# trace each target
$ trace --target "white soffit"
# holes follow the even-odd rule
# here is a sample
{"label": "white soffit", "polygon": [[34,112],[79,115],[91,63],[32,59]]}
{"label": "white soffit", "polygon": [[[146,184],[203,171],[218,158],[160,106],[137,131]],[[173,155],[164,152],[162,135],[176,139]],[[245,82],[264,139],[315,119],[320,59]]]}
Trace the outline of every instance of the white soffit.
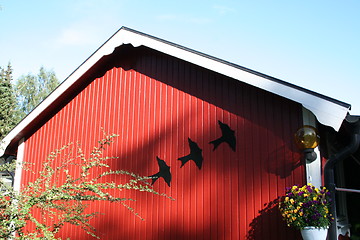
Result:
{"label": "white soffit", "polygon": [[340,104],[335,101],[331,101],[321,97],[304,89],[270,79],[266,77],[245,70],[238,66],[183,47],[151,36],[123,27],[106,42],[80,66],[56,89],[38,106],[24,119],[3,139],[0,149],[0,156],[3,154],[6,148],[15,137],[31,122],[63,93],[68,89],[82,76],[104,56],[112,53],[116,47],[126,44],[130,44],[135,47],[144,46],[178,58],[243,82],[292,100],[301,104],[315,115],[319,122],[325,125],[333,127],[337,131],[338,131],[350,107],[348,104]]}

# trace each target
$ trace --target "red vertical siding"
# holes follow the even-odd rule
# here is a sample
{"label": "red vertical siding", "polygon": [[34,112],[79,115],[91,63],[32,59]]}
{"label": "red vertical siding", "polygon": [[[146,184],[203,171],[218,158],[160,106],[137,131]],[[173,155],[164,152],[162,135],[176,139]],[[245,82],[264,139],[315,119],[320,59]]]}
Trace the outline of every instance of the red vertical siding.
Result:
{"label": "red vertical siding", "polygon": [[[45,158],[50,151],[67,143],[79,141],[87,153],[102,136],[101,128],[110,133],[116,133],[121,135],[108,151],[110,155],[121,157],[111,165],[115,169],[124,169],[144,175],[152,175],[158,171],[156,156],[164,159],[171,168],[173,179],[169,188],[161,178],[154,185],[155,189],[174,197],[176,202],[144,193],[123,193],[139,200],[131,205],[147,220],[141,221],[119,205],[104,203],[91,206],[93,210],[105,213],[93,222],[103,239],[299,239],[298,235],[286,228],[281,221],[276,209],[267,209],[265,205],[284,193],[285,187],[296,183],[301,185],[304,181],[304,169],[298,162],[300,157],[294,150],[292,142],[292,134],[301,124],[301,106],[285,99],[179,60],[144,50],[129,69],[128,65],[114,67],[104,66],[105,73],[100,77],[96,78],[42,127],[26,140],[24,161],[29,162]],[[221,136],[218,120],[228,124],[235,132],[237,141],[236,152],[232,151],[228,145],[222,143],[214,152],[209,142]],[[176,159],[189,153],[188,137],[195,141],[203,151],[204,161],[200,171],[191,160],[180,169],[181,162]],[[77,239],[91,239],[77,228],[67,228],[62,234]],[[24,172],[23,183],[31,181],[37,176]],[[34,170],[39,172],[39,163]]]}

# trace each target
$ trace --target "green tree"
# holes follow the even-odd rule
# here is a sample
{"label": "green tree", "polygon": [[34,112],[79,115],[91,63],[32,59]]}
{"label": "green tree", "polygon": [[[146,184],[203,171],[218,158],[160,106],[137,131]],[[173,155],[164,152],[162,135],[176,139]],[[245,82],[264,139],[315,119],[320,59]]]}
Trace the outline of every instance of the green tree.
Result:
{"label": "green tree", "polygon": [[16,99],[14,91],[12,85],[12,68],[10,62],[6,68],[0,68],[0,140],[15,126],[19,119],[16,112]]}
{"label": "green tree", "polygon": [[30,73],[26,75],[21,76],[17,81],[15,86],[18,103],[18,107],[19,113],[22,118],[32,111],[35,107],[51,93],[59,84],[59,82],[54,72],[55,71],[47,70],[43,67],[41,67],[38,74],[36,75]]}

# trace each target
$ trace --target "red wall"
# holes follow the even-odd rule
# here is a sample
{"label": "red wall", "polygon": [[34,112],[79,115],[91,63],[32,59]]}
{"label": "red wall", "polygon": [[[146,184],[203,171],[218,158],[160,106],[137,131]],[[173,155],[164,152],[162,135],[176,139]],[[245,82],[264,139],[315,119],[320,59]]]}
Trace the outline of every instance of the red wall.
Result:
{"label": "red wall", "polygon": [[[154,189],[174,197],[175,201],[144,193],[123,193],[138,199],[135,203],[129,203],[146,221],[141,220],[130,213],[120,205],[103,203],[93,206],[93,210],[105,213],[92,222],[102,239],[285,239],[300,239],[299,234],[287,228],[280,219],[277,209],[264,206],[284,193],[285,187],[304,183],[304,168],[299,162],[300,156],[296,151],[292,140],[293,134],[302,123],[301,105],[185,62],[141,48],[122,47],[95,68],[95,72],[87,75],[88,86],[79,86],[80,92],[73,98],[55,115],[25,141],[25,162],[39,161],[46,158],[49,152],[69,142],[79,141],[87,153],[102,136],[101,128],[110,133],[116,133],[120,135],[109,150],[109,154],[120,158],[111,164],[113,169],[124,169],[146,176],[158,173],[157,155],[171,166],[172,180],[170,188],[161,178],[154,185]],[[237,143],[235,153],[225,144],[221,144],[214,152],[209,142],[221,136],[218,120],[228,124],[235,132]],[[189,153],[188,137],[195,141],[203,151],[204,162],[200,171],[191,160],[180,169],[181,162],[176,159]],[[75,239],[93,239],[77,228],[67,228],[62,233]],[[37,176],[24,171],[22,183],[31,181]],[[36,172],[40,168],[39,163],[33,167]]]}

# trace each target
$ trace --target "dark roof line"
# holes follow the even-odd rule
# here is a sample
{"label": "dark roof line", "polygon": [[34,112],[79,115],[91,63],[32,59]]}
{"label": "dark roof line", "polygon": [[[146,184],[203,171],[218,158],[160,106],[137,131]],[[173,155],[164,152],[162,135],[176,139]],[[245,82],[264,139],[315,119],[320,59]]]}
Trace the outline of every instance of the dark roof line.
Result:
{"label": "dark roof line", "polygon": [[201,52],[194,50],[166,40],[141,32],[135,30],[127,27],[123,27],[118,30],[119,31],[122,29],[141,35],[172,46],[201,56],[230,66],[247,72],[264,78],[277,83],[296,89],[323,99],[334,103],[350,109],[351,105],[342,101],[338,100],[316,92],[299,86],[293,84],[282,80],[259,72],[239,65],[223,60]]}

